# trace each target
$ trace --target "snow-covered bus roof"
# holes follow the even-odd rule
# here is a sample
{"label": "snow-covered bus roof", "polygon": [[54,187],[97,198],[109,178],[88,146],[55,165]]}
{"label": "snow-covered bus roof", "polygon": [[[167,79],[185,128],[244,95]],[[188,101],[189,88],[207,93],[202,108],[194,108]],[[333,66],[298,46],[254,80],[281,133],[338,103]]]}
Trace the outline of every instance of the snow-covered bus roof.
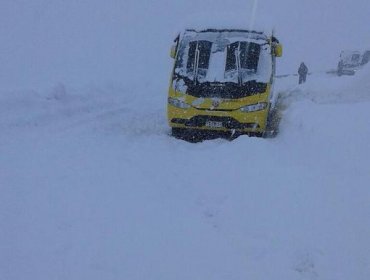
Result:
{"label": "snow-covered bus roof", "polygon": [[200,30],[192,29],[186,29],[181,36],[183,40],[184,39],[195,40],[208,40],[213,41],[216,37],[218,41],[219,39],[226,40],[231,43],[238,41],[244,41],[246,40],[258,44],[264,44],[270,39],[264,32],[258,31],[251,31],[244,29],[204,29]]}

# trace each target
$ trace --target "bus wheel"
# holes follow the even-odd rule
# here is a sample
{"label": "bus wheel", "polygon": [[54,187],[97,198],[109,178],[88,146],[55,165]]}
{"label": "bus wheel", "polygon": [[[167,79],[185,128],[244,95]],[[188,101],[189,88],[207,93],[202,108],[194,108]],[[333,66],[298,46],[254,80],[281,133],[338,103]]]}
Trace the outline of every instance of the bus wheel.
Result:
{"label": "bus wheel", "polygon": [[171,135],[176,138],[179,139],[189,142],[194,143],[201,142],[204,140],[205,140],[204,132],[202,131],[186,128],[172,128],[172,132]]}
{"label": "bus wheel", "polygon": [[186,133],[186,129],[182,128],[172,128],[171,135],[176,138],[183,139],[185,137]]}

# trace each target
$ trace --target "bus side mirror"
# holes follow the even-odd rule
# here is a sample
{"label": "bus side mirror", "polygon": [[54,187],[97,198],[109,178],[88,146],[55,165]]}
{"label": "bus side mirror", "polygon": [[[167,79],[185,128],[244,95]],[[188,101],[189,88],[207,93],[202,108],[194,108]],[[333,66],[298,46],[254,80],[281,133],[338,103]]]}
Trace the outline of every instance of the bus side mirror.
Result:
{"label": "bus side mirror", "polygon": [[275,56],[278,57],[282,57],[283,52],[283,48],[281,44],[279,43],[277,44],[276,44],[274,48]]}
{"label": "bus side mirror", "polygon": [[170,57],[174,59],[176,57],[177,45],[178,44],[173,44],[175,45],[172,45],[170,52]]}

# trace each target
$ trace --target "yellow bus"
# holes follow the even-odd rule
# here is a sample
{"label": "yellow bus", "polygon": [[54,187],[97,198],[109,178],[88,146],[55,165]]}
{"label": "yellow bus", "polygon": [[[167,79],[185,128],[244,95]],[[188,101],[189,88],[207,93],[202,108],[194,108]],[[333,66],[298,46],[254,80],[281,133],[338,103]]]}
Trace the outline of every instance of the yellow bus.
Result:
{"label": "yellow bus", "polygon": [[217,29],[195,30],[188,29],[181,33],[175,40],[171,50],[171,56],[174,60],[174,65],[171,77],[168,95],[168,105],[167,109],[168,121],[173,136],[180,138],[187,136],[193,137],[209,133],[245,134],[259,136],[263,136],[266,131],[269,113],[274,105],[273,84],[275,72],[275,58],[282,56],[282,46],[273,35],[269,36],[263,32],[234,29]]}

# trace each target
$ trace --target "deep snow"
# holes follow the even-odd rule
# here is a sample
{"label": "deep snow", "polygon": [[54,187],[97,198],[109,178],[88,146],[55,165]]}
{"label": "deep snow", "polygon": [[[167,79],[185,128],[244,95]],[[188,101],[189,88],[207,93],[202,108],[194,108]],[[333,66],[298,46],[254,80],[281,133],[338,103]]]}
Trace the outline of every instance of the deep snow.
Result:
{"label": "deep snow", "polygon": [[[0,32],[5,43],[0,46],[0,55],[3,62],[0,74],[0,279],[201,279],[346,279],[367,280],[370,273],[370,188],[370,143],[370,66],[351,77],[338,77],[321,73],[310,75],[306,84],[298,87],[296,76],[277,79],[275,90],[280,93],[284,111],[278,137],[273,139],[241,137],[231,142],[220,139],[193,144],[171,138],[166,121],[167,85],[172,62],[168,57],[168,51],[175,28],[166,23],[174,20],[182,9],[194,10],[195,2],[143,1],[92,1],[91,6],[82,1],[2,1]],[[293,51],[294,33],[280,32],[288,46],[280,64],[287,73],[301,54]],[[286,1],[277,3],[278,14],[288,15],[288,4],[302,12],[309,2]],[[149,48],[137,44],[144,29],[152,44]],[[220,13],[224,1],[212,1],[210,13]],[[358,9],[352,27],[361,25],[361,15],[365,9]],[[164,6],[175,9],[176,14],[164,16]],[[233,11],[243,1],[234,1],[226,10]],[[314,18],[328,10],[308,10]],[[210,0],[197,4],[204,10],[210,6]],[[288,23],[278,17],[277,21],[287,30]],[[335,33],[334,40],[340,49],[340,36]],[[260,2],[260,12],[269,3]],[[324,8],[334,3],[321,1]],[[329,66],[330,55],[322,65]],[[139,14],[149,22],[137,20]],[[319,25],[303,28],[312,31]],[[347,14],[346,10],[336,9],[341,14]],[[366,6],[368,2],[356,1]],[[148,55],[141,55],[144,48]]]}
{"label": "deep snow", "polygon": [[[144,107],[139,97],[125,89],[111,88],[75,91],[60,87],[45,93],[2,94],[0,150],[1,213],[0,272],[3,279],[105,279],[250,279],[367,279],[370,269],[369,180],[369,111],[370,97],[356,90],[360,77],[348,77],[347,85],[357,82],[339,95],[335,88],[342,78],[326,76],[311,77],[306,85],[298,87],[294,78],[277,80],[277,90],[281,91],[286,106],[279,136],[274,139],[241,137],[232,142],[217,140],[191,144],[171,138],[166,124],[163,98],[148,99]],[[318,90],[318,80],[324,90]]]}

